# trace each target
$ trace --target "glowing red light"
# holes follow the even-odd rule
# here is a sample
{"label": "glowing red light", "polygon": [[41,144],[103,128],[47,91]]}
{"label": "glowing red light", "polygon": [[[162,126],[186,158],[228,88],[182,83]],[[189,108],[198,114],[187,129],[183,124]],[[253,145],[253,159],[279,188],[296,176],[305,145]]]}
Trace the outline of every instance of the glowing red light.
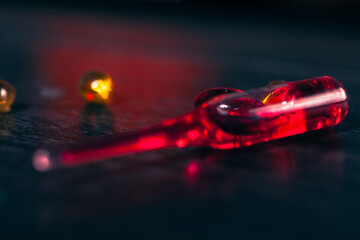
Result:
{"label": "glowing red light", "polygon": [[140,138],[139,142],[136,144],[136,148],[145,149],[154,149],[159,148],[165,145],[166,145],[166,141],[165,137],[157,136],[153,136],[149,137],[146,137]]}
{"label": "glowing red light", "polygon": [[186,167],[185,170],[186,175],[188,179],[189,180],[193,180],[199,175],[200,171],[200,166],[199,162],[195,161],[190,162]]}
{"label": "glowing red light", "polygon": [[187,169],[187,171],[189,174],[193,174],[196,173],[198,170],[198,165],[196,163],[193,163],[189,164],[189,165]]}
{"label": "glowing red light", "polygon": [[89,93],[86,95],[86,96],[88,100],[89,101],[93,101],[94,99],[94,98],[93,94]]}
{"label": "glowing red light", "polygon": [[187,134],[189,138],[189,139],[194,140],[198,138],[200,133],[199,132],[198,130],[192,130],[187,133]]}
{"label": "glowing red light", "polygon": [[176,145],[178,148],[182,148],[186,146],[186,141],[184,139],[180,139],[176,141]]}

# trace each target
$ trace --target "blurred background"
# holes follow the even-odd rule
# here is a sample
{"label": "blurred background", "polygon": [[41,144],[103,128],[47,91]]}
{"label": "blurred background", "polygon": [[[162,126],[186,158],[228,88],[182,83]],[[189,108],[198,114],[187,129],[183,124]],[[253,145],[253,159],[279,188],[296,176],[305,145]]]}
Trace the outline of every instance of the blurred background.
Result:
{"label": "blurred background", "polygon": [[[17,97],[12,112],[0,115],[0,234],[14,238],[34,237],[57,239],[93,238],[156,239],[228,239],[239,238],[280,239],[327,238],[332,239],[353,237],[359,233],[358,222],[360,211],[359,116],[360,40],[360,1],[294,1],[166,1],[75,1],[56,2],[42,1],[3,1],[0,5],[0,77],[17,87]],[[350,101],[349,116],[335,128],[280,140],[236,151],[218,151],[198,148],[165,150],[132,155],[75,168],[47,173],[38,173],[31,166],[32,153],[39,148],[91,142],[96,137],[123,135],[193,109],[193,101],[197,93],[207,88],[220,86],[247,89],[264,86],[274,80],[294,81],[324,75],[333,76],[341,81],[347,89]],[[80,77],[89,70],[101,70],[113,76],[115,86],[113,103],[105,108],[90,108],[79,94],[78,87]]]}

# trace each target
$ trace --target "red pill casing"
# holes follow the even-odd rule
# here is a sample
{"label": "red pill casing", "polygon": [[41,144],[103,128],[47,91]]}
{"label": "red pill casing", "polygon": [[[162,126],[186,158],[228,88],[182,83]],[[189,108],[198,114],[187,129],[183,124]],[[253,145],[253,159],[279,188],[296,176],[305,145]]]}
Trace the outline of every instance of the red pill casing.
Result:
{"label": "red pill casing", "polygon": [[[212,120],[218,126],[218,130],[210,139],[209,145],[216,148],[233,148],[252,145],[253,144],[289,136],[336,125],[342,121],[348,112],[348,99],[345,91],[343,87],[336,79],[326,76],[316,78],[284,83],[251,90],[240,93],[235,93],[218,97],[204,104],[203,107],[207,114],[207,118]],[[228,144],[223,138],[229,139]],[[219,132],[220,128],[223,133]],[[236,140],[232,140],[235,136]]]}

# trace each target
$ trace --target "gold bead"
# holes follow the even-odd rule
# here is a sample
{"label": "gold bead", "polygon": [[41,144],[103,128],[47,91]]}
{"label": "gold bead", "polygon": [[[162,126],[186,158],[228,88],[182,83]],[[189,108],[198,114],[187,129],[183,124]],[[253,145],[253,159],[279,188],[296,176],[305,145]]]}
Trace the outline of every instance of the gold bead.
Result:
{"label": "gold bead", "polygon": [[110,102],[112,96],[113,90],[113,82],[111,76],[103,72],[91,71],[92,72],[87,72],[80,80],[80,92],[83,97],[89,102],[99,104],[105,104]]}
{"label": "gold bead", "polygon": [[12,105],[16,97],[16,91],[14,87],[9,83],[5,81],[0,79],[0,112],[6,112],[10,111]]}

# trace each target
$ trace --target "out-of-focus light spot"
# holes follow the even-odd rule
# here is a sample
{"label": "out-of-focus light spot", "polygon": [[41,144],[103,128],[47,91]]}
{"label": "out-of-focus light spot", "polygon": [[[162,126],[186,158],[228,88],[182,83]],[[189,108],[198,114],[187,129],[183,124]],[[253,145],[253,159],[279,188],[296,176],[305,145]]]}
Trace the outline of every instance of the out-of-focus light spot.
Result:
{"label": "out-of-focus light spot", "polygon": [[186,146],[186,141],[184,139],[180,139],[176,141],[176,145],[178,148],[182,148]]}
{"label": "out-of-focus light spot", "polygon": [[197,162],[193,162],[189,164],[187,168],[187,172],[190,174],[194,174],[194,173],[198,172],[199,168],[198,170],[198,166]]}
{"label": "out-of-focus light spot", "polygon": [[7,96],[7,91],[3,88],[1,88],[0,93],[0,97],[2,98],[6,98]]}
{"label": "out-of-focus light spot", "polygon": [[318,122],[316,128],[317,129],[319,129],[323,127],[323,123],[322,122]]}
{"label": "out-of-focus light spot", "polygon": [[192,115],[187,115],[186,114],[185,119],[187,122],[190,122],[194,119],[190,116]]}
{"label": "out-of-focus light spot", "polygon": [[94,99],[94,98],[93,94],[89,93],[87,94],[87,98],[89,101],[93,101]]}
{"label": "out-of-focus light spot", "polygon": [[217,130],[215,135],[217,140],[220,141],[221,141],[223,136],[223,132],[219,130]]}
{"label": "out-of-focus light spot", "polygon": [[91,83],[91,87],[93,90],[98,88],[99,84],[99,82],[100,81],[96,80],[92,82]]}
{"label": "out-of-focus light spot", "polygon": [[34,154],[33,161],[33,166],[36,170],[41,171],[48,171],[51,167],[49,153],[45,150],[39,150]]}
{"label": "out-of-focus light spot", "polygon": [[204,136],[207,137],[208,137],[208,131],[209,130],[205,129],[203,131]]}
{"label": "out-of-focus light spot", "polygon": [[225,108],[229,108],[229,106],[225,104],[220,104],[219,107],[224,109]]}
{"label": "out-of-focus light spot", "polygon": [[200,135],[198,130],[192,130],[188,132],[187,135],[191,140],[193,140],[197,139]]}
{"label": "out-of-focus light spot", "polygon": [[199,162],[195,161],[192,161],[186,166],[185,171],[186,176],[188,180],[192,181],[199,176],[200,170],[200,166]]}

